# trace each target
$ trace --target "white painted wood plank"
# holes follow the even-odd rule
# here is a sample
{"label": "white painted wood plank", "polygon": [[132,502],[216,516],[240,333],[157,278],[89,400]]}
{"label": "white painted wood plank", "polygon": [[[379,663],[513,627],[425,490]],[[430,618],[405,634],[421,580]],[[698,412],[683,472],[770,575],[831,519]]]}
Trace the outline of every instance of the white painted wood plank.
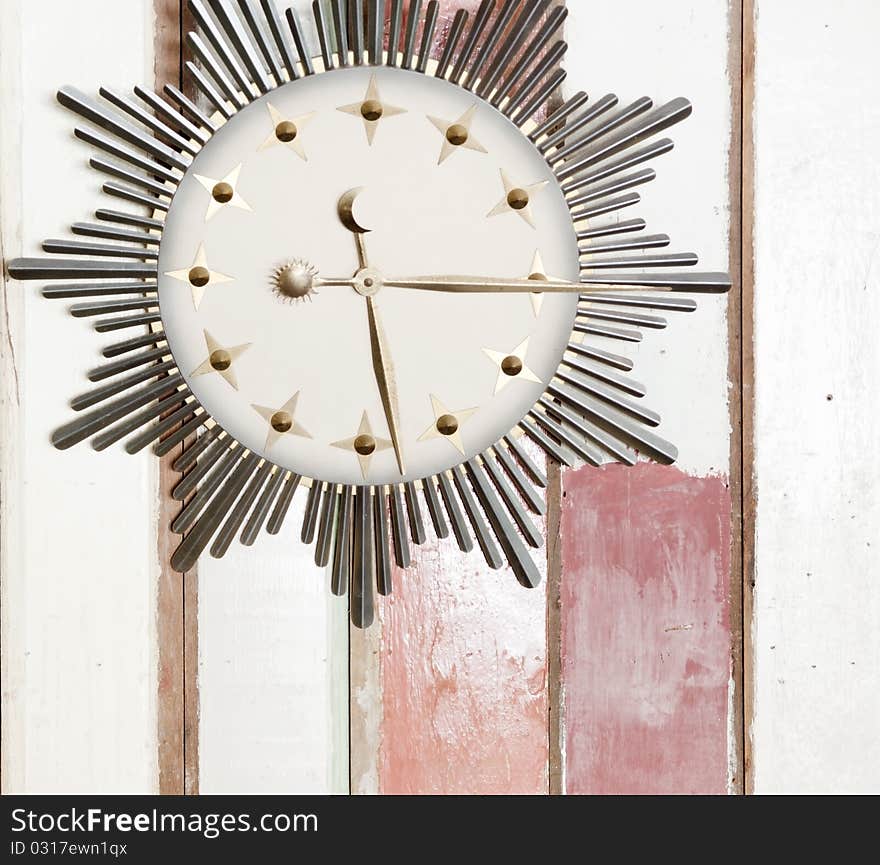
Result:
{"label": "white painted wood plank", "polygon": [[880,467],[875,457],[880,415],[875,395],[880,368],[880,345],[876,332],[880,308],[880,107],[876,94],[880,68],[875,39],[880,31],[880,7],[872,0],[849,0],[830,4],[758,1],[757,8],[755,123],[756,171],[755,284],[755,470],[757,479],[756,592],[754,634],[756,662],[756,710],[753,731],[756,792],[763,793],[880,793],[880,692],[877,687],[880,652]]}
{"label": "white painted wood plank", "polygon": [[[49,432],[69,417],[68,398],[88,387],[84,371],[98,362],[102,340],[86,322],[70,319],[64,302],[43,300],[38,283],[3,283],[2,350],[3,403],[0,412],[2,467],[0,542],[2,575],[3,717],[3,789],[9,793],[150,793],[156,789],[155,587],[157,570],[155,525],[156,467],[150,453],[133,459],[117,447],[98,455],[86,444],[62,453],[50,447]],[[92,93],[101,84],[123,88],[152,79],[152,3],[148,0],[121,3],[105,0],[59,3],[48,0],[4,0],[0,7],[0,225],[3,257],[40,254],[39,242],[47,236],[64,237],[71,222],[85,218],[99,203],[100,177],[86,167],[87,149],[72,137],[73,116],[54,101],[57,87],[68,82]]]}

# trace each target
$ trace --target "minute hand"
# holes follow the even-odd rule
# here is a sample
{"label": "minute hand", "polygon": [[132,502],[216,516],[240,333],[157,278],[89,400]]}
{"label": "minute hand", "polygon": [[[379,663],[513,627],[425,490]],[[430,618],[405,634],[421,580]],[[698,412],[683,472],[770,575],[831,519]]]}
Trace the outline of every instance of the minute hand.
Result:
{"label": "minute hand", "polygon": [[384,278],[383,285],[387,287],[403,288],[452,293],[526,293],[541,292],[589,294],[611,291],[649,290],[682,291],[693,293],[723,293],[729,291],[731,284],[730,277],[723,273],[689,273],[685,274],[635,274],[591,275],[578,282],[555,279],[511,278],[500,279],[492,277],[448,275]]}

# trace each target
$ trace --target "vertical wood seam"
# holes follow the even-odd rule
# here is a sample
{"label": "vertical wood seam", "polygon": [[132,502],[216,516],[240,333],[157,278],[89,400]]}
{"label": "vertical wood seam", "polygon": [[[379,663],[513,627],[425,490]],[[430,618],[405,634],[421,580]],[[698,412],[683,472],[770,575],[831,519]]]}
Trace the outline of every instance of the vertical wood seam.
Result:
{"label": "vertical wood seam", "polygon": [[546,520],[547,550],[547,592],[546,596],[547,614],[547,634],[546,641],[548,688],[548,793],[552,795],[564,795],[564,756],[563,725],[564,688],[562,677],[562,637],[561,592],[562,568],[561,523],[562,495],[562,468],[556,463],[548,459],[547,466],[548,483],[546,492],[547,512]]}

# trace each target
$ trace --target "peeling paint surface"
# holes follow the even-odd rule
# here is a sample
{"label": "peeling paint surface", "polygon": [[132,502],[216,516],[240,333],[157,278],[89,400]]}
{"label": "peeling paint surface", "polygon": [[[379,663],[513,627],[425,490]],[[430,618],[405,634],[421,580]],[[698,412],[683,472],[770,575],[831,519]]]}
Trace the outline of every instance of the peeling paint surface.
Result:
{"label": "peeling paint surface", "polygon": [[563,474],[562,668],[565,693],[565,772],[567,793],[662,794],[681,793],[721,794],[728,792],[728,696],[731,673],[729,605],[730,496],[726,480],[718,476],[690,477],[676,468],[643,463],[631,468],[616,466]]}

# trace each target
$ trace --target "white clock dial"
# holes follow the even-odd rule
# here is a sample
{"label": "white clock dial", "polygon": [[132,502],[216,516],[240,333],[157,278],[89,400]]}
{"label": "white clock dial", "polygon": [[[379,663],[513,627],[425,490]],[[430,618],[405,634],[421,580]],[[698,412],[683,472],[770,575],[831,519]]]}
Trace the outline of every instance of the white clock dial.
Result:
{"label": "white clock dial", "polygon": [[[545,161],[520,130],[490,106],[446,81],[399,69],[342,69],[286,85],[255,101],[225,124],[197,155],[175,195],[166,218],[159,260],[159,295],[163,324],[177,365],[197,399],[222,427],[249,449],[298,474],[342,484],[388,484],[439,473],[485,450],[518,424],[547,387],[571,338],[577,294],[456,294],[383,286],[370,300],[347,285],[309,287],[313,278],[351,278],[360,268],[355,225],[370,230],[362,237],[370,266],[386,279],[447,274],[524,278],[536,271],[536,253],[550,277],[578,279],[578,251],[570,211]],[[368,303],[384,334],[382,357],[392,367],[399,460],[374,364]],[[337,202],[347,190],[354,190],[350,227],[341,222]]]}

